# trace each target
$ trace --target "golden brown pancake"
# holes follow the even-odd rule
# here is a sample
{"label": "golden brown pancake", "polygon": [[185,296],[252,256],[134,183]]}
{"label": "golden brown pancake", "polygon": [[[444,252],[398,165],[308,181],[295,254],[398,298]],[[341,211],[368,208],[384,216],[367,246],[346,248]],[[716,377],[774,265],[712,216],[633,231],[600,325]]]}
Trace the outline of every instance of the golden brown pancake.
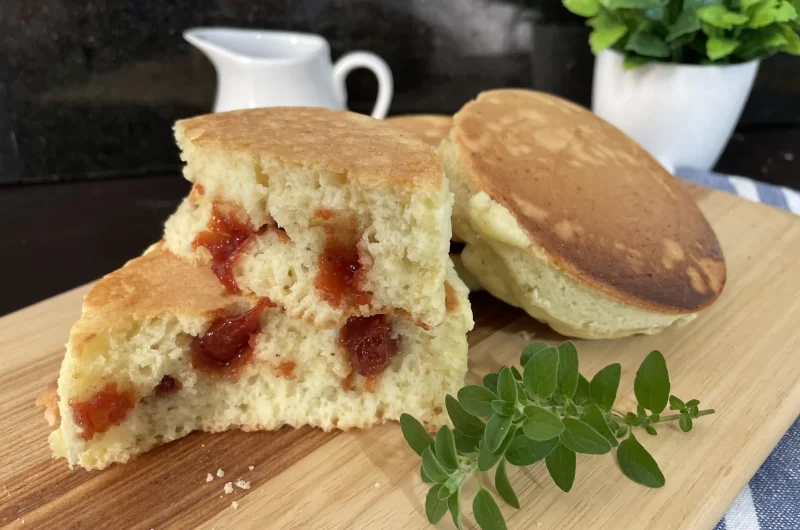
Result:
{"label": "golden brown pancake", "polygon": [[441,141],[449,134],[452,123],[452,117],[443,115],[421,114],[389,117],[386,121],[392,125],[403,129],[417,136],[434,147],[438,146]]}
{"label": "golden brown pancake", "polygon": [[588,286],[627,304],[668,314],[694,312],[711,304],[721,293],[726,277],[725,261],[715,234],[687,191],[652,157],[632,139],[584,108],[547,94],[518,90],[500,90],[483,93],[456,114],[451,138],[472,190],[482,190],[511,213],[534,245],[540,245],[556,266]]}

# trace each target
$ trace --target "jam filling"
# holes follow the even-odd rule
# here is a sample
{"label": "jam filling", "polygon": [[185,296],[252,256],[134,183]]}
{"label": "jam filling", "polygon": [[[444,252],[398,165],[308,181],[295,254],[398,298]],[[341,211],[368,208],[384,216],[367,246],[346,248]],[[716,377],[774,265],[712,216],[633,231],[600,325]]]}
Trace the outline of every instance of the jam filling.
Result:
{"label": "jam filling", "polygon": [[210,252],[212,259],[211,269],[229,293],[237,294],[241,292],[233,274],[233,268],[256,234],[261,233],[247,223],[243,223],[233,217],[224,215],[215,203],[212,207],[212,216],[208,226],[208,230],[198,234],[192,244],[193,249],[203,246]]}
{"label": "jam filling", "polygon": [[237,377],[241,369],[252,358],[253,350],[251,342],[259,328],[260,317],[267,307],[273,308],[278,306],[267,298],[262,298],[253,308],[243,314],[231,314],[219,311],[206,332],[202,337],[193,337],[191,348],[192,365],[197,369],[212,374],[220,374],[233,378]]}
{"label": "jam filling", "polygon": [[292,361],[283,361],[278,366],[278,370],[282,377],[289,380],[295,379],[294,371],[296,367],[296,363]]}
{"label": "jam filling", "polygon": [[134,393],[129,390],[119,392],[115,382],[109,382],[89,399],[85,401],[76,402],[70,401],[75,423],[83,429],[82,438],[87,441],[92,439],[96,433],[102,433],[107,431],[112,427],[121,424],[135,405]]}
{"label": "jam filling", "polygon": [[182,385],[178,380],[168,375],[165,375],[154,389],[154,394],[159,397],[171,394],[181,389]]}
{"label": "jam filling", "polygon": [[349,355],[349,361],[354,371],[358,374],[365,377],[375,376],[382,373],[386,369],[397,354],[399,347],[399,338],[393,334],[391,319],[386,315],[375,315],[366,317],[350,317],[340,332],[339,342]]}
{"label": "jam filling", "polygon": [[356,305],[365,305],[370,303],[372,294],[361,289],[369,269],[372,259],[367,250],[360,250],[357,243],[360,238],[354,233],[344,240],[341,236],[335,233],[331,227],[325,227],[328,234],[325,247],[319,258],[319,271],[313,283],[318,290],[322,299],[334,307],[340,307],[343,302]]}

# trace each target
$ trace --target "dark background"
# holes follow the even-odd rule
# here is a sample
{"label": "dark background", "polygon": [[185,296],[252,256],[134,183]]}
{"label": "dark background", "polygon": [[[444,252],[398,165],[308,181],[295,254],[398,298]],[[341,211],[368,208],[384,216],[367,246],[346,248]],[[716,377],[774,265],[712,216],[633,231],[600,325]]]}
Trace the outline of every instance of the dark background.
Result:
{"label": "dark background", "polygon": [[[172,137],[171,124],[177,119],[211,111],[216,81],[212,65],[180,37],[183,30],[195,26],[220,25],[318,32],[330,41],[334,60],[347,51],[366,49],[385,57],[394,74],[396,87],[391,114],[427,112],[452,114],[482,90],[499,87],[529,87],[552,92],[590,107],[593,59],[587,46],[588,30],[556,1],[528,2],[482,0],[248,0],[154,1],[3,0],[0,4],[0,225],[3,229],[0,266],[3,294],[0,298],[0,315],[93,279],[122,265],[160,237],[161,225],[187,191]],[[717,166],[718,171],[738,174],[799,188],[800,147],[800,58],[783,55],[764,61],[738,130]],[[370,111],[378,87],[370,73],[359,71],[348,77],[349,107],[360,112]]]}

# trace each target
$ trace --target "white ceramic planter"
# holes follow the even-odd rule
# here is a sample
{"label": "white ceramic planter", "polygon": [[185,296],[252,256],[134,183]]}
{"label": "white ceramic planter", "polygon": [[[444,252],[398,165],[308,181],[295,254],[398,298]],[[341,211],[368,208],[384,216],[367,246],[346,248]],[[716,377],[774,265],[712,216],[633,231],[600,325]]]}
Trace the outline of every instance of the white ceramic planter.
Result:
{"label": "white ceramic planter", "polygon": [[623,55],[609,49],[597,55],[594,72],[592,108],[595,113],[616,126],[637,141],[673,173],[676,167],[687,166],[708,170],[716,163],[733,131],[749,95],[758,67],[758,61],[728,66],[703,66],[662,63],[652,63],[633,70],[623,70]]}

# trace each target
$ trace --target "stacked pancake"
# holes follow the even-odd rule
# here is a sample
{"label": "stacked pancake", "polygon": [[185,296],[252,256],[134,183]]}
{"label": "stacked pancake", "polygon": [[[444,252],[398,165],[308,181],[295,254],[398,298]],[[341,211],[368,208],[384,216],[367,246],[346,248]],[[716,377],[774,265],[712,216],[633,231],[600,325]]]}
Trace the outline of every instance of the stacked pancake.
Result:
{"label": "stacked pancake", "polygon": [[585,109],[550,95],[522,90],[498,90],[484,93],[457,112],[448,138],[437,150],[456,197],[453,214],[453,234],[467,243],[462,255],[464,265],[492,295],[525,311],[564,335],[588,338],[609,338],[641,333],[650,334],[693,319],[698,311],[712,304],[722,291],[726,275],[724,259],[714,232],[684,188],[634,141]]}
{"label": "stacked pancake", "polygon": [[444,397],[462,386],[467,367],[466,333],[473,325],[466,290],[448,258],[452,196],[436,155],[426,143],[391,126],[367,117],[328,109],[276,108],[216,114],[177,122],[176,135],[193,190],[167,222],[164,241],[97,283],[86,296],[81,319],[72,329],[55,396],[50,396],[51,418],[61,423],[50,439],[55,454],[87,469],[100,469],[197,430],[260,429],[310,425],[325,429],[365,427],[410,413],[433,426],[445,423]]}

